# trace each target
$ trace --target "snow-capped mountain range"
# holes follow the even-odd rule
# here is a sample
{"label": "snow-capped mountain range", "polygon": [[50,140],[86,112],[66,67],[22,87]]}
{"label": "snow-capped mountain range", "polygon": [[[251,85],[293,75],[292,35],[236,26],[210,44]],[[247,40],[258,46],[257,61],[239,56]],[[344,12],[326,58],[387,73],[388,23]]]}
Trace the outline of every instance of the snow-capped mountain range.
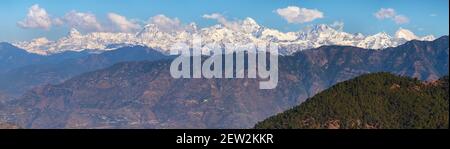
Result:
{"label": "snow-capped mountain range", "polygon": [[184,30],[164,31],[153,24],[145,25],[142,30],[136,33],[91,32],[84,35],[72,27],[68,35],[57,40],[51,41],[44,37],[28,41],[14,43],[15,46],[22,48],[31,53],[35,53],[43,55],[49,55],[66,51],[82,51],[87,49],[99,52],[116,49],[116,48],[128,45],[141,45],[150,47],[166,53],[173,44],[181,42],[191,44],[193,35],[201,37],[203,45],[210,43],[216,43],[221,45],[228,44],[246,44],[251,42],[256,43],[267,43],[271,42],[280,45],[280,54],[289,54],[301,50],[319,47],[325,45],[342,45],[353,46],[370,49],[383,49],[397,46],[411,40],[424,40],[428,41],[436,39],[432,35],[421,37],[416,36],[414,33],[406,29],[400,28],[393,37],[384,32],[366,36],[360,33],[352,34],[340,30],[324,24],[320,24],[298,32],[283,32],[262,26],[257,23],[251,18],[247,18],[240,22],[240,29],[232,29],[220,24],[204,28],[198,29],[194,23],[190,24]]}

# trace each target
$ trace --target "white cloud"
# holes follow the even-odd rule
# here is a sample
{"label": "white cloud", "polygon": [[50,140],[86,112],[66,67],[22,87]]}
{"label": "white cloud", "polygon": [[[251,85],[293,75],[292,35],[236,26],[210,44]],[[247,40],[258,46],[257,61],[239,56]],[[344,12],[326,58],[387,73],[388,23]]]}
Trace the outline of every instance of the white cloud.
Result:
{"label": "white cloud", "polygon": [[428,15],[431,17],[435,17],[439,15],[433,13],[433,14]]}
{"label": "white cloud", "polygon": [[160,30],[165,31],[174,31],[181,30],[184,28],[181,22],[178,18],[170,18],[162,14],[160,14],[155,16],[154,16],[150,18],[148,22],[152,24],[155,24]]}
{"label": "white cloud", "polygon": [[52,24],[59,26],[64,24],[64,21],[60,18],[54,18],[52,22],[54,23]]}
{"label": "white cloud", "polygon": [[310,22],[316,19],[322,18],[324,17],[323,12],[320,11],[316,9],[312,9],[302,8],[295,6],[289,6],[285,8],[276,9],[276,13],[282,17],[290,23],[303,23]]}
{"label": "white cloud", "polygon": [[[128,19],[126,17],[112,12],[107,14],[107,22],[102,22],[98,20],[95,14],[87,12],[79,12],[74,10],[67,12],[64,16],[56,17],[51,17],[51,15],[47,13],[45,9],[40,7],[37,3],[29,8],[26,18],[22,20],[17,22],[17,25],[22,28],[37,28],[49,30],[53,26],[66,26],[70,28],[75,28],[86,32],[101,31],[111,31],[128,32],[132,32],[136,31],[141,28],[140,24],[145,23],[144,21]],[[174,24],[180,24],[177,18],[171,20],[170,18],[165,19],[166,22],[163,21],[165,16],[161,15],[156,17],[152,20],[161,26],[168,25],[167,22],[171,23],[172,25],[168,27],[162,27],[165,28],[170,28],[174,26]]]}
{"label": "white cloud", "polygon": [[382,20],[386,19],[390,19],[396,23],[397,24],[402,24],[409,23],[409,18],[403,15],[398,15],[394,8],[381,8],[378,12],[374,13],[374,15],[377,19]]}
{"label": "white cloud", "polygon": [[239,30],[240,28],[240,22],[238,21],[230,21],[225,18],[222,14],[218,13],[213,13],[211,14],[204,14],[202,17],[206,19],[211,19],[215,20],[226,27],[231,29],[234,30]]}
{"label": "white cloud", "polygon": [[396,13],[394,9],[390,8],[381,8],[379,11],[374,14],[376,18],[382,20],[380,19],[385,19],[395,17],[396,15]]}
{"label": "white cloud", "polygon": [[218,22],[222,24],[226,24],[228,22],[227,20],[222,14],[218,13],[213,13],[211,14],[204,14],[202,17],[206,19],[210,19],[217,20]]}
{"label": "white cloud", "polygon": [[62,20],[63,20],[65,24],[66,24],[70,27],[73,27],[79,29],[90,31],[100,31],[104,30],[102,26],[98,21],[95,15],[91,13],[87,13],[79,12],[73,10],[66,14],[65,15]]}
{"label": "white cloud", "polygon": [[396,24],[404,24],[409,22],[409,18],[405,17],[407,16],[402,15],[398,15],[393,18],[393,19]]}
{"label": "white cloud", "polygon": [[135,31],[142,27],[139,24],[129,20],[125,17],[117,14],[115,13],[108,13],[108,18],[120,31],[125,32],[130,32]]}
{"label": "white cloud", "polygon": [[17,25],[23,28],[35,28],[48,29],[51,27],[52,23],[52,21],[47,13],[45,9],[42,8],[41,9],[37,3],[29,8],[26,18],[24,20],[20,21],[16,24],[19,24]]}

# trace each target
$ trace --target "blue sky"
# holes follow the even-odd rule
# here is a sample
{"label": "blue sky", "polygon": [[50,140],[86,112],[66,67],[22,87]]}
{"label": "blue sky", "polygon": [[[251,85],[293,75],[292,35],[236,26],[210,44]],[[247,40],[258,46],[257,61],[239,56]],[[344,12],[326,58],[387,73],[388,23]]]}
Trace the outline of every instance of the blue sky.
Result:
{"label": "blue sky", "polygon": [[[181,23],[187,24],[195,21],[201,28],[218,23],[214,20],[203,18],[205,14],[219,13],[230,21],[243,19],[247,17],[253,18],[261,25],[285,31],[296,31],[313,24],[331,24],[337,21],[345,23],[344,31],[352,33],[360,32],[364,34],[372,34],[384,31],[392,35],[400,27],[408,29],[421,36],[431,34],[437,36],[448,35],[449,21],[449,13],[448,0],[294,0],[189,0],[130,0],[126,1],[122,0],[54,0],[1,0],[0,5],[0,37],[0,41],[7,41],[12,42],[32,39],[38,37],[46,37],[50,39],[55,39],[65,35],[69,31],[70,25],[55,25],[54,19],[62,18],[71,11],[94,15],[99,24],[108,24],[108,13],[114,13],[124,17],[128,20],[143,23],[153,16],[161,14],[170,18],[178,18]],[[30,8],[37,3],[40,9],[45,10],[52,23],[50,27],[38,27],[31,25],[26,25],[25,19]],[[289,23],[289,16],[282,16],[277,10],[286,8],[292,6],[321,13],[321,17],[317,16],[311,20],[300,21],[294,16]],[[388,10],[386,15],[377,18],[374,14],[380,12],[381,8]]]}

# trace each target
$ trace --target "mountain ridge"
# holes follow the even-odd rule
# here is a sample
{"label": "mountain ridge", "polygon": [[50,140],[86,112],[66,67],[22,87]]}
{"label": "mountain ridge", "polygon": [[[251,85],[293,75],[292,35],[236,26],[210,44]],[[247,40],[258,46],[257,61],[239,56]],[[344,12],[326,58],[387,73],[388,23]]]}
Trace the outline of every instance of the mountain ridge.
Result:
{"label": "mountain ridge", "polygon": [[[49,83],[53,84],[58,83],[75,75],[84,72],[90,71],[108,66],[121,61],[136,61],[148,59],[150,60],[155,59],[151,57],[166,57],[163,53],[159,53],[159,51],[155,50],[151,53],[144,53],[152,48],[148,48],[141,46],[128,46],[109,51],[107,51],[98,54],[85,50],[81,53],[73,51],[67,51],[63,53],[46,56],[43,56],[35,54],[27,54],[37,57],[38,62],[28,60],[25,56],[23,59],[27,60],[25,64],[12,67],[10,67],[15,65],[8,65],[9,69],[3,69],[4,73],[0,73],[0,89],[7,93],[18,95],[34,86]],[[442,43],[448,40],[448,36],[443,36],[434,41],[434,43],[438,41]],[[325,45],[316,49],[320,49],[332,48],[335,46],[329,46]],[[417,42],[422,43],[421,41],[413,40],[404,44],[404,45]],[[441,67],[437,73],[441,74],[444,73]],[[295,55],[302,52],[298,51],[290,55]],[[433,75],[430,79],[435,79],[438,77]],[[73,33],[75,37],[81,33]],[[23,52],[23,49],[15,48],[19,51]],[[307,53],[310,50],[302,50]],[[445,61],[445,57],[439,58]],[[9,43],[10,47],[15,47]],[[359,48],[361,50],[366,51],[365,49]],[[384,50],[390,50],[390,47]],[[143,49],[141,50],[132,50],[134,49]],[[138,51],[142,51],[143,53],[138,53]],[[434,70],[426,70],[429,71],[436,71]],[[409,73],[405,71],[404,74]],[[168,59],[171,56],[167,56]],[[417,74],[418,77],[421,74]],[[413,66],[408,66],[408,68]]]}
{"label": "mountain ridge", "polygon": [[5,121],[20,125],[25,128],[250,128],[257,122],[277,113],[284,111],[327,88],[335,84],[367,73],[378,72],[391,72],[399,75],[416,77],[421,80],[436,79],[448,73],[448,63],[448,36],[431,42],[413,41],[408,43],[404,46],[378,51],[347,46],[324,46],[319,48],[303,51],[287,56],[282,56],[279,60],[279,86],[273,90],[258,90],[258,79],[175,79],[170,76],[169,70],[170,60],[147,62],[122,62],[107,68],[82,74],[60,84],[42,86],[29,91],[21,97],[7,103],[11,115],[5,117]]}
{"label": "mountain ridge", "polygon": [[[217,43],[221,45],[229,43],[234,44],[242,43],[246,44],[251,43],[255,44],[272,42],[283,46],[281,54],[288,55],[301,50],[315,48],[325,45],[348,45],[370,49],[383,49],[400,45],[411,40],[421,40],[430,41],[436,39],[431,35],[423,37],[419,37],[407,29],[401,28],[397,31],[395,36],[392,37],[384,32],[372,35],[365,36],[360,33],[353,34],[344,32],[325,24],[319,24],[297,32],[284,32],[259,25],[256,21],[251,18],[247,18],[240,22],[241,28],[235,28],[224,26],[219,24],[199,29],[194,25],[182,30],[167,31],[153,24],[145,25],[138,33],[122,33],[94,32],[83,35],[75,29],[73,27],[65,38],[63,37],[55,41],[51,41],[45,38],[38,38],[28,42],[27,41],[14,43],[17,46],[27,50],[28,52],[46,55],[68,51],[81,51],[85,49],[91,49],[97,51],[108,51],[120,47],[121,44],[128,45],[143,45],[166,52],[176,43],[190,43],[194,35],[200,36],[204,40],[202,46],[211,43]],[[115,47],[110,47],[110,45],[118,45]]]}
{"label": "mountain ridge", "polygon": [[[124,47],[112,51],[108,51],[98,54],[91,54],[87,53],[81,56],[75,56],[64,58],[62,57],[57,61],[47,57],[40,58],[48,62],[42,63],[29,64],[21,67],[15,68],[0,74],[0,91],[8,93],[11,95],[20,95],[25,91],[37,85],[50,84],[55,84],[82,73],[110,66],[118,62],[128,61],[151,60],[168,59],[172,57],[163,54],[153,49],[141,46],[133,46],[129,47]],[[52,55],[52,57],[58,57],[58,55]]]}

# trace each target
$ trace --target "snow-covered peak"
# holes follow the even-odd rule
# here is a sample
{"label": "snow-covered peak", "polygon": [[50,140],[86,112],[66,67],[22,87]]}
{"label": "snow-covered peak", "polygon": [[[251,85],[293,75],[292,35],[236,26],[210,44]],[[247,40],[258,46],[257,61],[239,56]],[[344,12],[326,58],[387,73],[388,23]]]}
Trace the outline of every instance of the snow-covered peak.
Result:
{"label": "snow-covered peak", "polygon": [[427,41],[431,41],[436,39],[433,35],[429,35],[421,37],[420,37],[416,35],[411,31],[403,28],[400,28],[396,31],[395,36],[396,38],[400,39],[404,39],[409,41],[412,40],[418,40]]}
{"label": "snow-covered peak", "polygon": [[305,28],[307,29],[303,32],[299,32],[300,36],[300,39],[305,40],[319,39],[320,40],[327,40],[332,38],[336,38],[334,36],[340,33],[345,33],[337,31],[333,28],[328,25],[324,24],[318,24],[316,25]]}
{"label": "snow-covered peak", "polygon": [[296,33],[294,32],[290,32],[284,33],[277,30],[271,29],[264,29],[261,34],[261,36],[260,38],[265,40],[273,42],[280,41],[295,41],[298,37]]}
{"label": "snow-covered peak", "polygon": [[34,39],[31,41],[36,44],[45,44],[50,42],[47,38],[43,37],[38,38]]}
{"label": "snow-covered peak", "polygon": [[370,36],[368,36],[362,40],[362,41],[357,44],[357,47],[359,47],[371,49],[382,49],[386,48],[395,46],[399,45],[394,38],[393,38],[385,32],[381,32]]}
{"label": "snow-covered peak", "polygon": [[242,26],[246,28],[258,29],[262,27],[253,19],[249,17],[248,17],[242,21]]}
{"label": "snow-covered peak", "polygon": [[250,18],[243,19],[245,20],[233,22],[234,24],[238,23],[239,29],[231,28],[225,24],[218,24],[203,28],[197,28],[196,24],[192,23],[173,30],[174,31],[160,29],[157,24],[146,24],[139,32],[133,33],[122,33],[94,32],[82,34],[75,29],[71,29],[68,35],[57,40],[51,41],[45,38],[39,38],[29,41],[15,43],[13,44],[32,53],[45,54],[52,54],[67,51],[82,51],[86,49],[99,52],[107,50],[112,50],[118,47],[115,45],[142,45],[157,49],[163,52],[167,52],[174,43],[191,43],[194,33],[202,38],[202,45],[206,45],[210,43],[215,43],[220,45],[229,44],[235,45],[239,44],[258,43],[267,43],[271,42],[280,45],[280,53],[285,54],[290,54],[297,51],[307,49],[314,48],[326,45],[340,45],[353,46],[371,49],[382,49],[397,46],[411,40],[435,40],[434,36],[417,37],[414,33],[406,29],[400,28],[393,37],[383,31],[373,35],[364,35],[360,33],[353,34],[345,32],[341,30],[337,30],[329,25],[323,24],[314,25],[304,30],[296,32],[284,32],[259,25],[254,19]]}
{"label": "snow-covered peak", "polygon": [[82,36],[82,35],[77,29],[73,28],[71,28],[68,34],[68,37],[74,38],[78,38]]}
{"label": "snow-covered peak", "polygon": [[428,36],[424,36],[419,39],[419,40],[426,41],[432,41],[436,39],[433,35],[426,35]]}
{"label": "snow-covered peak", "polygon": [[187,26],[186,31],[192,33],[196,33],[198,29],[197,24],[193,22],[191,23]]}
{"label": "snow-covered peak", "polygon": [[384,39],[390,39],[393,37],[391,36],[385,32],[381,32],[376,34],[375,34],[371,36],[369,36],[369,38]]}
{"label": "snow-covered peak", "polygon": [[137,36],[141,36],[145,34],[153,34],[157,32],[159,32],[159,31],[158,27],[154,24],[148,24],[144,26],[141,31],[137,33]]}
{"label": "snow-covered peak", "polygon": [[323,33],[336,32],[336,30],[328,25],[326,24],[319,24],[312,26],[308,31],[308,32],[313,33]]}
{"label": "snow-covered peak", "polygon": [[249,17],[248,17],[244,19],[242,23],[243,25],[248,26],[255,26],[253,27],[259,28],[260,26],[255,20]]}
{"label": "snow-covered peak", "polygon": [[244,33],[251,34],[255,36],[259,36],[262,29],[262,27],[253,19],[248,17],[242,21],[241,27],[241,31]]}
{"label": "snow-covered peak", "polygon": [[366,37],[361,33],[355,33],[354,36],[356,39],[363,39]]}
{"label": "snow-covered peak", "polygon": [[40,50],[43,49],[43,46],[51,43],[51,41],[44,37],[40,37],[32,40],[28,42],[24,42],[16,43],[15,45],[26,50],[31,53],[41,54],[42,55],[46,55],[46,52],[44,50]]}
{"label": "snow-covered peak", "polygon": [[400,28],[396,31],[395,36],[397,38],[402,38],[406,40],[411,40],[418,39],[418,38],[414,33],[409,30],[401,28]]}

